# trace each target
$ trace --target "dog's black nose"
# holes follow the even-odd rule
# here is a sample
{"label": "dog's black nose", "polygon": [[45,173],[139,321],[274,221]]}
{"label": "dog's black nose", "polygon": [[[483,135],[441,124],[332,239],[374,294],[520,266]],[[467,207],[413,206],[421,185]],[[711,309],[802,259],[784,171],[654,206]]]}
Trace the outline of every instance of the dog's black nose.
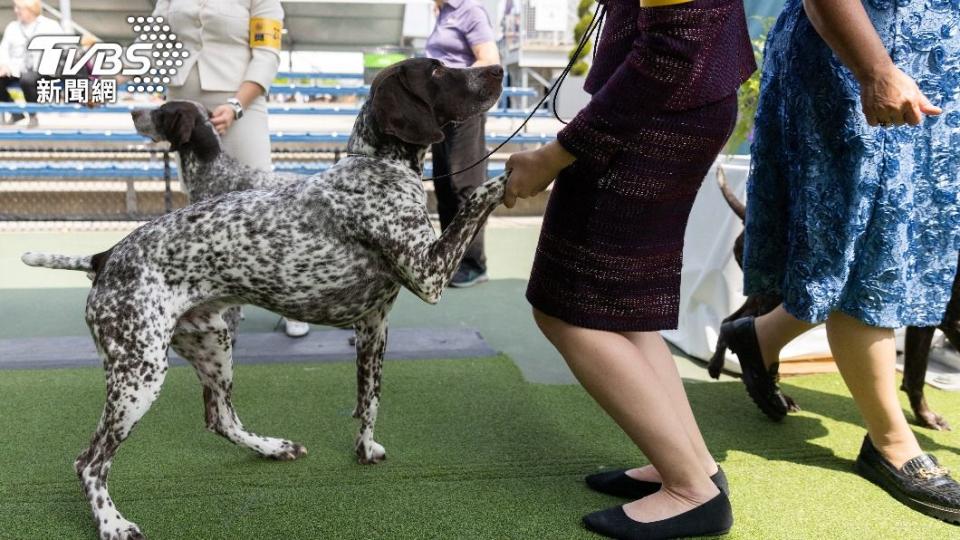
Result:
{"label": "dog's black nose", "polygon": [[134,119],[137,119],[141,117],[146,111],[145,109],[135,109],[131,111],[131,113]]}
{"label": "dog's black nose", "polygon": [[499,65],[488,66],[487,74],[493,78],[502,79],[504,72],[503,67]]}

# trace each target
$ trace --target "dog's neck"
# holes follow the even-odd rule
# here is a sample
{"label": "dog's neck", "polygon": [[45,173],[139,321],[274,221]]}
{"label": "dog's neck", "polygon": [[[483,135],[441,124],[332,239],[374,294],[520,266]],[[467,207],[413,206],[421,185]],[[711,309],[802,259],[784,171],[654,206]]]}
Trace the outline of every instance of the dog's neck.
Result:
{"label": "dog's neck", "polygon": [[[197,127],[191,142],[178,147],[181,179],[191,202],[195,202],[235,190],[237,184],[242,183],[237,177],[248,176],[259,172],[245,166],[222,150],[221,141],[212,126]],[[196,138],[197,130],[209,129],[213,137],[202,136]]]}
{"label": "dog's neck", "polygon": [[369,101],[363,105],[355,123],[347,147],[347,154],[373,157],[401,162],[413,170],[419,175],[422,175],[427,147],[415,144],[407,143],[393,136],[383,133],[377,125],[370,110],[369,111]]}

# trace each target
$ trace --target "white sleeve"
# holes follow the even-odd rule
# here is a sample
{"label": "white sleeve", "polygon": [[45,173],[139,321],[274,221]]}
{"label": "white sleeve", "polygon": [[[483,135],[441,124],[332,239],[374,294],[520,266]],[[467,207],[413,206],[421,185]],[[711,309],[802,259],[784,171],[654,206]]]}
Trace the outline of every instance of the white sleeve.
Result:
{"label": "white sleeve", "polygon": [[254,82],[263,88],[265,93],[268,92],[279,68],[280,58],[281,33],[284,13],[279,0],[253,0],[250,12],[250,27],[249,44],[251,48],[251,58],[244,75],[244,80]]}
{"label": "white sleeve", "polygon": [[13,25],[17,23],[15,21],[8,24],[4,30],[2,38],[0,38],[0,64],[9,67],[10,61],[10,41],[9,36],[13,34]]}
{"label": "white sleeve", "polygon": [[161,16],[165,17],[169,9],[170,0],[157,0],[153,11],[151,16],[156,17]]}

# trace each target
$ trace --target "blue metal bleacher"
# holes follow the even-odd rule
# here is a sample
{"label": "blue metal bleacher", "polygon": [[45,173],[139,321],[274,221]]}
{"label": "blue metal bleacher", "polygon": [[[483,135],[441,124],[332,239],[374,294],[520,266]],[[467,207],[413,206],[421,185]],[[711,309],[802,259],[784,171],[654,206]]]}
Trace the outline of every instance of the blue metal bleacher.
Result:
{"label": "blue metal bleacher", "polygon": [[[16,113],[95,114],[107,114],[128,113],[134,109],[155,107],[155,105],[135,104],[126,104],[104,105],[92,108],[74,104],[34,104],[0,103],[0,113]],[[356,116],[361,108],[354,106],[316,105],[294,105],[278,103],[270,103],[268,107],[269,114],[292,115],[321,115]],[[524,118],[529,114],[527,110],[517,109],[493,109],[487,113],[489,117],[500,118]],[[551,114],[543,108],[535,113],[534,117],[547,117]]]}
{"label": "blue metal bleacher", "polygon": [[[44,164],[39,165],[34,162],[11,163],[7,162],[0,165],[0,178],[54,178],[58,179],[83,178],[119,178],[151,180],[164,178],[164,168],[162,162],[135,162],[127,163],[97,162]],[[331,167],[332,163],[322,162],[281,162],[274,165],[274,170],[307,175],[325,171]],[[501,163],[491,163],[488,167],[488,173],[493,176],[503,173],[505,166]],[[428,177],[432,174],[432,166],[428,163],[425,167],[424,175]],[[175,177],[177,169],[175,162],[170,164],[171,175]]]}
{"label": "blue metal bleacher", "polygon": [[[150,143],[149,139],[131,130],[116,131],[108,130],[67,130],[18,129],[14,130],[0,130],[0,141],[33,141],[56,142],[105,142]],[[349,133],[275,132],[270,135],[272,143],[332,143],[345,144],[349,138]],[[517,144],[545,144],[554,139],[553,135],[522,133],[514,136],[513,141]],[[506,133],[488,133],[486,139],[488,144],[499,144],[510,136]]]}
{"label": "blue metal bleacher", "polygon": [[350,80],[363,80],[365,76],[361,73],[342,73],[320,72],[296,71],[281,71],[276,74],[276,79],[305,79],[318,80],[327,79]]}
{"label": "blue metal bleacher", "polygon": [[[289,84],[274,84],[269,88],[269,93],[275,95],[292,95],[297,94],[311,96],[323,95],[338,96],[352,95],[359,96],[369,95],[370,85],[319,85]],[[512,87],[504,87],[502,97],[533,97],[537,95],[536,91],[530,88]],[[131,86],[127,85],[126,90],[131,92]]]}
{"label": "blue metal bleacher", "polygon": [[[50,158],[30,159],[0,162],[0,179],[73,180],[126,180],[153,181],[177,178],[176,162],[170,160],[166,170],[162,159],[158,160],[154,152],[164,152],[163,147],[149,146],[150,140],[131,129],[114,130],[96,129],[21,129],[13,127],[0,130],[0,144],[14,145],[25,142],[50,154]],[[317,96],[355,96],[362,99],[368,95],[370,87],[363,84],[363,75],[289,71],[276,74],[278,81],[269,89],[272,95],[308,97],[307,103],[268,103],[268,112],[273,115],[340,116],[356,116],[360,111],[359,105],[322,104],[308,99]],[[158,104],[124,103],[91,107],[75,104],[0,103],[0,113],[81,114],[126,114],[135,109],[154,107]],[[275,131],[270,134],[271,143],[311,146],[326,144],[341,148],[349,139],[349,132]],[[57,149],[84,148],[80,151],[109,152],[112,147],[124,152],[143,153],[141,159],[106,161],[104,157],[66,159],[57,156]],[[326,170],[333,165],[327,161],[305,161],[294,158],[275,162],[274,170],[308,175]],[[529,111],[507,108],[503,98],[487,115],[494,118],[522,119],[529,115]],[[554,135],[522,133],[513,138],[515,144],[544,144],[554,139]],[[529,88],[504,87],[503,97],[536,97],[536,91]],[[487,132],[486,143],[492,146],[504,142],[511,134]],[[491,162],[487,170],[492,177],[505,171],[503,162]],[[549,116],[549,111],[543,109],[535,112],[533,116],[542,117]],[[432,175],[432,165],[428,161],[423,174],[428,177]],[[303,152],[295,147],[295,153]]]}

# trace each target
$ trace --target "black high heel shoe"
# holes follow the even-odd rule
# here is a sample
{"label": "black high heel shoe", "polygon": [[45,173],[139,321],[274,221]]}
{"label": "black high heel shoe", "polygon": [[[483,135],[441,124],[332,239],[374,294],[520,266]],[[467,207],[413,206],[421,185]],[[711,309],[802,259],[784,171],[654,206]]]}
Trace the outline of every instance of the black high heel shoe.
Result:
{"label": "black high heel shoe", "polygon": [[655,522],[638,522],[627,516],[622,506],[619,506],[587,515],[582,519],[585,527],[594,532],[610,538],[625,540],[663,540],[677,538],[712,536],[719,536],[728,533],[733,524],[733,514],[729,500],[725,494],[721,492],[716,497],[697,507],[676,516]]}
{"label": "black high heel shoe", "polygon": [[764,365],[756,333],[753,317],[745,317],[721,325],[720,336],[725,341],[729,349],[735,353],[739,359],[742,373],[741,377],[749,395],[754,402],[771,420],[780,421],[785,417],[790,408],[790,404],[778,386],[778,376],[779,362],[772,364],[768,370]]}
{"label": "black high heel shoe", "polygon": [[[613,470],[590,475],[585,478],[585,482],[592,490],[606,494],[636,500],[652,494],[660,490],[663,485],[659,482],[637,480],[625,474],[628,469]],[[729,487],[727,479],[722,469],[718,467],[717,473],[710,477],[720,490],[729,497]]]}

